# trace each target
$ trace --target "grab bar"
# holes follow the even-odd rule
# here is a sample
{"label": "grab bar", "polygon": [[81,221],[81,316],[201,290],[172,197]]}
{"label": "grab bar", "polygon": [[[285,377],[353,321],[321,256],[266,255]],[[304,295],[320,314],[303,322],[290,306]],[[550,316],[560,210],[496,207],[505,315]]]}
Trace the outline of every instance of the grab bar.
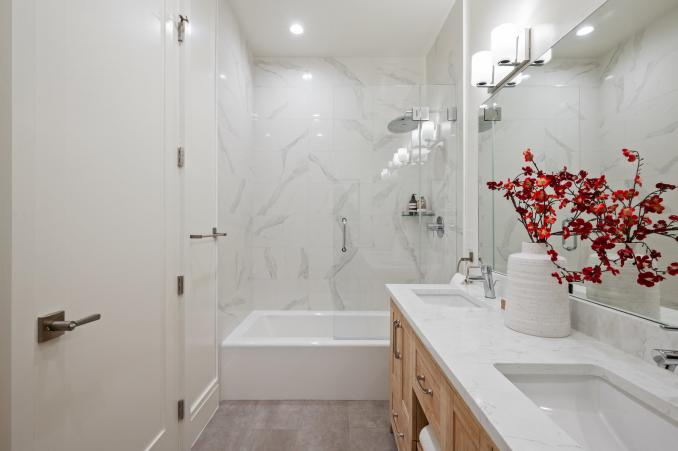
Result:
{"label": "grab bar", "polygon": [[393,354],[396,360],[401,358],[401,354],[399,350],[398,351],[397,329],[401,328],[401,324],[400,320],[394,320],[393,323]]}
{"label": "grab bar", "polygon": [[341,220],[343,227],[343,245],[341,249],[342,252],[347,252],[346,242],[347,234],[347,229],[346,231],[347,223],[347,218],[342,216]]}

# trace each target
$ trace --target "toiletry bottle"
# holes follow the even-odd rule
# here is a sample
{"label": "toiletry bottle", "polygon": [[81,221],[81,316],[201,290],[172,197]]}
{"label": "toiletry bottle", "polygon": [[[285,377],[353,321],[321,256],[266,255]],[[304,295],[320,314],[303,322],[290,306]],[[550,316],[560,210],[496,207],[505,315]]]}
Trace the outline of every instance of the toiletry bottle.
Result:
{"label": "toiletry bottle", "polygon": [[422,195],[419,200],[419,209],[425,211],[427,210],[427,203],[425,197]]}
{"label": "toiletry bottle", "polygon": [[413,193],[409,202],[408,208],[411,214],[415,213],[417,210],[417,201],[415,193],[414,195]]}

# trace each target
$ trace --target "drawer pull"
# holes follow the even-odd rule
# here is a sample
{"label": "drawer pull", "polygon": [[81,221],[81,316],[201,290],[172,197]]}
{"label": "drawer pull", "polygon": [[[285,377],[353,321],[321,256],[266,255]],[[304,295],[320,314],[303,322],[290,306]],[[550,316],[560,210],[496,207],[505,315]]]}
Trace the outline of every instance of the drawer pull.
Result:
{"label": "drawer pull", "polygon": [[402,327],[401,324],[400,320],[395,319],[393,322],[393,354],[395,359],[401,359],[401,353],[398,349],[397,330]]}
{"label": "drawer pull", "polygon": [[[397,428],[398,426],[398,425],[397,421],[395,421],[394,422],[395,427],[396,425],[395,434],[401,439],[405,437],[405,434],[401,432],[399,432]],[[398,413],[394,411],[392,413],[394,420],[396,420],[398,417]]]}
{"label": "drawer pull", "polygon": [[433,391],[432,389],[428,389],[423,386],[423,382],[425,382],[425,376],[421,375],[417,375],[416,378],[418,384],[420,389],[422,390],[424,394],[433,396]]}

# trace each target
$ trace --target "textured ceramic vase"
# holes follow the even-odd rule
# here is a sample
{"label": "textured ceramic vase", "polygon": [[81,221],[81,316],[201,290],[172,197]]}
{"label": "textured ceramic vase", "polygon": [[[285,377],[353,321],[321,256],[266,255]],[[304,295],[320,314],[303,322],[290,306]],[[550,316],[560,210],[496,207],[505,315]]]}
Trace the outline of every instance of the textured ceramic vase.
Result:
{"label": "textured ceramic vase", "polygon": [[[551,275],[556,269],[549,256],[545,244],[537,243],[523,243],[521,252],[509,256],[508,263],[508,271],[507,302],[505,316],[505,325],[513,330],[534,336],[555,338],[568,336],[571,332],[569,300],[567,284],[561,284]],[[565,267],[566,262],[564,258],[559,257],[558,263]]]}
{"label": "textured ceramic vase", "polygon": [[[617,276],[606,273],[602,274],[602,284],[587,284],[587,297],[598,302],[634,313],[656,319],[660,318],[660,290],[658,285],[648,288],[637,283],[638,270],[628,261]],[[619,259],[617,251],[626,245],[621,244],[606,253],[611,262]],[[599,260],[597,254],[592,254],[589,258],[589,265],[596,265]],[[630,247],[634,248],[639,245],[631,242]]]}

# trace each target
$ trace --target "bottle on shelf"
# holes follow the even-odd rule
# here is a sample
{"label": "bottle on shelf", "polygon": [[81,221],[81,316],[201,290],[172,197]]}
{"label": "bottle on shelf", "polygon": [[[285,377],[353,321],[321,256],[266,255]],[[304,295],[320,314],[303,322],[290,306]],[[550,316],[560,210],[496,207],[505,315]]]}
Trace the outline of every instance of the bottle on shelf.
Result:
{"label": "bottle on shelf", "polygon": [[419,209],[423,211],[426,211],[427,209],[427,203],[425,197],[422,195],[419,200]]}
{"label": "bottle on shelf", "polygon": [[418,206],[418,203],[415,194],[412,194],[411,198],[408,205],[408,209],[410,213],[411,214],[415,214],[417,210]]}

